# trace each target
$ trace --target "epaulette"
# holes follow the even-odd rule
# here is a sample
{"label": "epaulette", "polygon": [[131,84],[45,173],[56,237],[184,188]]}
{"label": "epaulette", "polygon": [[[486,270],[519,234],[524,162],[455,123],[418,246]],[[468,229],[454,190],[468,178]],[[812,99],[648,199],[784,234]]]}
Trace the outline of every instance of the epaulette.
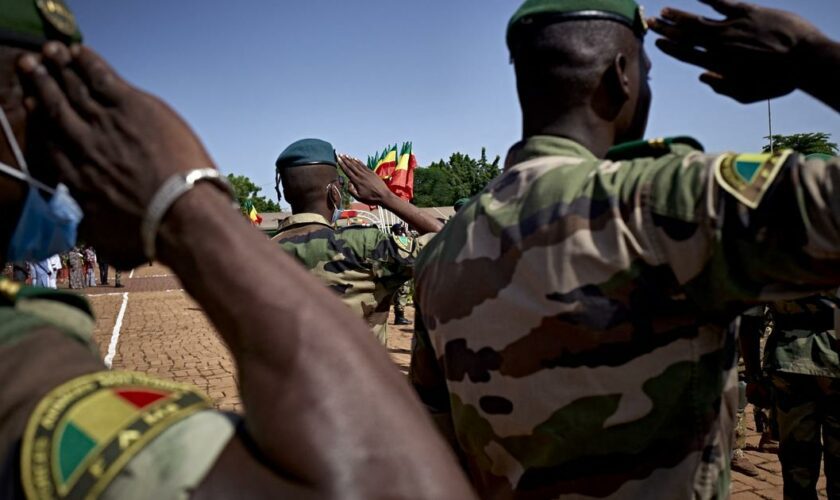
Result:
{"label": "epaulette", "polygon": [[641,140],[626,142],[612,147],[606,155],[606,159],[614,161],[630,160],[640,158],[657,158],[673,152],[688,152],[694,150],[704,152],[704,147],[696,140],[687,136],[674,136],[676,137],[661,138],[646,140]]}
{"label": "epaulette", "polygon": [[336,232],[342,233],[343,232],[349,232],[361,230],[371,230],[371,229],[379,231],[379,228],[375,226],[359,224],[352,224],[345,226],[336,228]]}
{"label": "epaulette", "polygon": [[0,279],[0,305],[4,305],[13,306],[21,301],[32,300],[42,300],[60,303],[78,309],[92,317],[93,313],[87,300],[78,295],[53,289],[39,287],[29,286],[16,282],[5,279]]}
{"label": "epaulette", "polygon": [[0,344],[12,343],[24,337],[37,328],[47,326],[56,328],[73,338],[96,350],[92,343],[92,336],[95,325],[94,315],[88,302],[81,296],[56,290],[29,286],[3,279],[0,283],[0,332]]}

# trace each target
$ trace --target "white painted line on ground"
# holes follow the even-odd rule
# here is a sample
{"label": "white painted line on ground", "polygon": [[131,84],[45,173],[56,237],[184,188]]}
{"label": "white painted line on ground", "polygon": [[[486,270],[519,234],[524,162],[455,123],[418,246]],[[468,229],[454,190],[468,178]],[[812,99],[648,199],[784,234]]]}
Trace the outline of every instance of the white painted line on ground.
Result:
{"label": "white painted line on ground", "polygon": [[112,366],[113,360],[116,354],[116,350],[125,313],[127,308],[129,293],[125,292],[123,295],[123,299],[113,330],[107,354],[104,361],[105,365],[110,369]]}
{"label": "white painted line on ground", "polygon": [[124,294],[124,292],[114,292],[112,293],[89,294],[84,294],[85,297],[95,297],[116,296],[120,296]]}
{"label": "white painted line on ground", "polygon": [[169,274],[157,274],[159,275],[154,275],[138,276],[136,279],[158,278],[160,278],[171,277],[175,275]]}
{"label": "white painted line on ground", "polygon": [[128,279],[132,279],[135,271],[136,270],[132,269],[128,277]]}

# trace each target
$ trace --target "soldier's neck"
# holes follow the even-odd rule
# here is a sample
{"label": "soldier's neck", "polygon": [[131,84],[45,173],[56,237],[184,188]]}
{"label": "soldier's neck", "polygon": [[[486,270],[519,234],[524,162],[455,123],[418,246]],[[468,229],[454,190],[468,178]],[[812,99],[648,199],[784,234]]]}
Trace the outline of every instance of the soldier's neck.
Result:
{"label": "soldier's neck", "polygon": [[547,120],[535,120],[523,119],[523,139],[538,135],[547,135],[568,138],[584,146],[598,158],[604,158],[607,152],[614,144],[616,135],[613,124],[584,114],[569,113],[563,116]]}
{"label": "soldier's neck", "polygon": [[333,212],[324,204],[316,206],[312,205],[313,206],[308,205],[297,209],[293,208],[293,214],[308,213],[312,213],[317,214],[322,216],[329,221],[332,218]]}

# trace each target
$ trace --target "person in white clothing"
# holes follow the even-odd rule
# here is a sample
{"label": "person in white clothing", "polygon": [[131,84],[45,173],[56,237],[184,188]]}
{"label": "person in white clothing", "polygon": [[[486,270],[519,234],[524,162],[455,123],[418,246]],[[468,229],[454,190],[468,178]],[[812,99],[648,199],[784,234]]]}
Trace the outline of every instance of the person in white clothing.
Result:
{"label": "person in white clothing", "polygon": [[59,272],[63,267],[62,265],[61,258],[57,253],[48,259],[50,268],[52,272],[49,277],[49,287],[54,289],[58,288],[57,284],[57,280]]}

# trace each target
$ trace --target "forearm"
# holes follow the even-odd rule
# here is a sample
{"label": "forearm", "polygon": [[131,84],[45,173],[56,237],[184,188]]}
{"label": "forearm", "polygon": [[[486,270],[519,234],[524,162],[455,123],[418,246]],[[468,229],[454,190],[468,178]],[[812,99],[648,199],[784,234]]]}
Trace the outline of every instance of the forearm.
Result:
{"label": "forearm", "polygon": [[421,234],[440,232],[443,228],[443,224],[436,218],[427,214],[417,207],[401,199],[395,195],[391,194],[382,203],[383,206],[395,214]]}
{"label": "forearm", "polygon": [[840,67],[840,44],[818,33],[806,42],[800,52],[801,59],[804,63],[799,70],[803,80],[800,84],[800,89],[834,109],[840,113]]}
{"label": "forearm", "polygon": [[[224,197],[211,186],[199,186],[176,203],[166,220],[160,239],[161,259],[175,270],[189,292],[203,307],[234,355],[237,364],[247,427],[263,455],[277,471],[308,484],[331,484],[329,488],[364,488],[372,481],[381,488],[384,475],[394,475],[411,461],[412,445],[425,449],[416,456],[434,457],[446,465],[443,447],[423,420],[422,410],[379,345],[374,340],[363,323],[300,266],[250,227],[236,211],[226,209]],[[405,440],[406,431],[416,437]]]}

